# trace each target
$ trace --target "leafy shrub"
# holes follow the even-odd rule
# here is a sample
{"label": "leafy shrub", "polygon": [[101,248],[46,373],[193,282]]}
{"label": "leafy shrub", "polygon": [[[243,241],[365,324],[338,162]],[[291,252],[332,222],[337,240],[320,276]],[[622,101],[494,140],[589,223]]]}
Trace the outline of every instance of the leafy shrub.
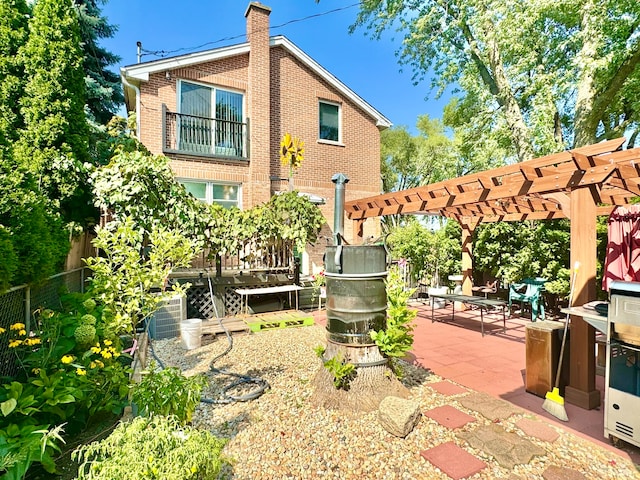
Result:
{"label": "leafy shrub", "polygon": [[175,480],[208,480],[216,477],[225,461],[221,454],[225,441],[214,437],[210,432],[181,425],[175,417],[153,416],[149,418],[137,417],[131,422],[121,424],[104,440],[83,446],[74,451],[72,456],[80,465],[77,479],[108,480],[129,478],[140,480],[152,479]]}
{"label": "leafy shrub", "polygon": [[143,377],[142,381],[132,388],[132,400],[140,410],[140,414],[148,416],[153,415],[175,416],[178,421],[184,424],[191,421],[192,415],[201,398],[201,392],[207,385],[206,377],[199,375],[187,377],[182,374],[179,369],[171,367],[155,371],[153,362],[150,366],[150,372]]}
{"label": "leafy shrub", "polygon": [[324,367],[333,375],[333,383],[336,388],[347,390],[349,389],[349,385],[355,374],[355,365],[345,361],[341,356],[337,355],[328,360],[323,361]]}
{"label": "leafy shrub", "polygon": [[64,298],[64,314],[46,310],[36,312],[32,323],[33,329],[29,332],[23,323],[15,323],[6,330],[0,328],[0,337],[6,337],[6,344],[15,356],[20,368],[12,381],[0,385],[0,458],[8,458],[13,460],[3,462],[0,471],[9,479],[22,477],[33,462],[41,462],[44,469],[52,473],[55,469],[53,455],[59,448],[61,425],[66,424],[65,429],[69,435],[81,430],[93,415],[104,412],[120,413],[126,404],[129,390],[129,368],[122,365],[117,358],[121,356],[119,339],[106,336],[100,317],[100,309],[94,309],[95,327],[85,324],[94,329],[96,342],[89,346],[77,342],[74,335],[86,311],[72,309],[69,305],[82,306],[82,299],[76,299],[72,295],[70,304]]}
{"label": "leafy shrub", "polygon": [[413,327],[412,322],[417,314],[417,310],[412,310],[407,307],[408,300],[416,289],[405,289],[400,273],[397,268],[392,268],[389,272],[386,284],[388,305],[386,329],[378,331],[371,331],[370,336],[380,350],[382,354],[391,359],[391,367],[397,375],[401,373],[394,359],[403,358],[413,345]]}

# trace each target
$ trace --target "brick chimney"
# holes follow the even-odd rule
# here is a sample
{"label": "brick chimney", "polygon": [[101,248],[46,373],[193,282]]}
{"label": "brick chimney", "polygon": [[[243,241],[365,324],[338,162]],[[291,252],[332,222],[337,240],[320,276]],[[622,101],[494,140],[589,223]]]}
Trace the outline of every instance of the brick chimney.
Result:
{"label": "brick chimney", "polygon": [[248,76],[248,111],[250,134],[249,171],[250,177],[250,206],[254,206],[269,200],[271,192],[270,185],[270,138],[271,134],[270,103],[271,98],[270,87],[270,69],[269,22],[270,8],[258,2],[250,2],[244,15],[246,19],[247,37],[250,46]]}

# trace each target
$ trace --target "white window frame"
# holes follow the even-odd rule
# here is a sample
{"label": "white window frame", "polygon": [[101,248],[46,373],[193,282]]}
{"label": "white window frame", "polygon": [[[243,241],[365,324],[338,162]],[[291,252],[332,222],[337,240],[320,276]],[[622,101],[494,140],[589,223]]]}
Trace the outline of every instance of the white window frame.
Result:
{"label": "white window frame", "polygon": [[220,202],[221,199],[214,199],[213,194],[214,186],[231,186],[237,188],[237,198],[235,206],[242,210],[242,185],[237,183],[206,180],[186,178],[179,178],[178,182],[182,184],[186,182],[191,183],[205,184],[205,203],[210,204],[217,203],[225,207],[228,205]]}
{"label": "white window frame", "polygon": [[[211,93],[211,105],[213,110],[211,113],[213,121],[215,123],[215,105],[216,91],[219,90],[238,94],[242,96],[242,118],[241,120],[243,124],[247,124],[247,96],[245,91],[237,89],[215,85],[197,81],[178,79],[176,91],[176,97],[177,113],[182,114],[182,104],[181,100],[182,92],[182,85],[185,83],[201,86],[209,89]],[[243,137],[243,156],[247,157],[247,152],[246,152],[248,139]],[[180,127],[177,129],[178,145],[180,145]],[[215,147],[215,138],[211,138],[211,145]],[[213,124],[211,130],[213,136],[215,131],[215,127]]]}
{"label": "white window frame", "polygon": [[[342,107],[341,103],[326,100],[322,99],[318,99],[318,142],[338,145],[342,145],[343,141],[342,130]],[[337,107],[338,113],[338,139],[336,140],[325,139],[321,138],[320,125],[320,105],[322,104],[329,105]]]}

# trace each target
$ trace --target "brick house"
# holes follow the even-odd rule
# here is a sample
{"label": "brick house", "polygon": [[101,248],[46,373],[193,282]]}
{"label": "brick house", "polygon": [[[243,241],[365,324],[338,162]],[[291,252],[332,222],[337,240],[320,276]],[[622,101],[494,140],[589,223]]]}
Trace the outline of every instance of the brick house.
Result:
{"label": "brick house", "polygon": [[[168,156],[177,179],[193,194],[204,201],[249,208],[267,201],[275,192],[289,190],[288,169],[279,162],[280,141],[286,132],[305,141],[305,160],[294,176],[294,189],[327,201],[320,207],[327,221],[321,235],[331,238],[333,225],[333,174],[343,173],[350,179],[346,189],[346,201],[381,193],[380,158],[380,131],[392,125],[386,118],[284,36],[269,37],[269,8],[257,2],[251,2],[246,11],[247,42],[190,54],[121,67],[127,110],[137,112],[138,137],[151,152]],[[311,273],[319,267],[326,242],[321,238],[316,247],[310,246],[303,257],[302,273]],[[364,237],[380,235],[380,224],[369,220],[364,226]],[[345,238],[352,239],[351,222],[345,222]]]}

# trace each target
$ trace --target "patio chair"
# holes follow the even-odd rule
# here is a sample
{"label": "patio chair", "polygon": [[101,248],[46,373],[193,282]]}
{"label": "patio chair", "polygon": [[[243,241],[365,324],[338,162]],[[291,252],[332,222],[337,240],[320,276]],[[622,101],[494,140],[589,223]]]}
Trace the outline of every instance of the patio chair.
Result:
{"label": "patio chair", "polygon": [[497,293],[497,287],[498,281],[497,279],[492,282],[488,281],[485,285],[472,287],[473,294],[477,293],[484,294],[484,298],[488,298],[488,294],[493,294]]}
{"label": "patio chair", "polygon": [[535,322],[539,316],[543,321],[545,318],[543,294],[544,288],[544,284],[548,280],[541,278],[524,278],[521,283],[515,283],[510,285],[508,303],[510,313],[512,302],[520,302],[522,310],[524,303],[529,303],[531,307],[532,316],[531,320]]}

